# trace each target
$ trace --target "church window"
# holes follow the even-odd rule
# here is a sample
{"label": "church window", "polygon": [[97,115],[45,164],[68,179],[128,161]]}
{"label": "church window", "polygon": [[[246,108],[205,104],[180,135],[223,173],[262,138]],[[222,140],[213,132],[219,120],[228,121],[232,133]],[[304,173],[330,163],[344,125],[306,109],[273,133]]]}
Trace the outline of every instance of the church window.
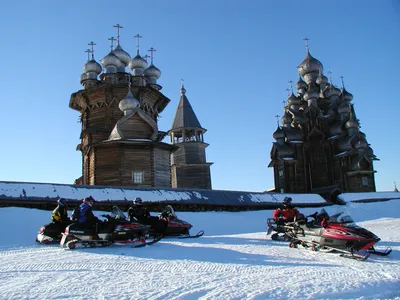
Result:
{"label": "church window", "polygon": [[283,175],[283,170],[279,170],[279,172],[278,172],[280,177],[284,176]]}
{"label": "church window", "polygon": [[363,187],[364,186],[367,186],[368,184],[368,177],[365,177],[365,176],[361,178],[362,182]]}
{"label": "church window", "polygon": [[144,179],[144,173],[142,172],[141,172],[136,171],[132,172],[132,179],[133,183],[138,184],[139,184],[143,183]]}

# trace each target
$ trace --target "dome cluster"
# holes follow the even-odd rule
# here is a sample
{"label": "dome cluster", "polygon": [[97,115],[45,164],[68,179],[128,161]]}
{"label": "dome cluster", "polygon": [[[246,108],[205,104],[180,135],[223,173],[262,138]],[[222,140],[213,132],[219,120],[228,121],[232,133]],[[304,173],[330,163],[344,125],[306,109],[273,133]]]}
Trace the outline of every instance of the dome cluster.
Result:
{"label": "dome cluster", "polygon": [[277,128],[273,135],[276,142],[274,143],[277,150],[277,156],[282,160],[294,159],[295,155],[296,144],[301,144],[313,139],[318,139],[327,141],[332,144],[334,151],[334,156],[340,152],[364,154],[370,159],[375,159],[373,152],[366,140],[365,134],[360,131],[360,126],[355,114],[353,104],[349,103],[353,100],[353,95],[346,90],[344,86],[340,89],[334,85],[328,79],[323,73],[323,67],[322,63],[311,55],[307,46],[306,57],[298,66],[298,72],[299,78],[295,86],[297,93],[290,92],[285,103],[283,115],[280,120],[282,126]]}
{"label": "dome cluster", "polygon": [[[94,58],[93,42],[90,43],[92,49],[87,50],[88,54],[88,60],[83,69],[83,74],[81,74],[80,79],[81,85],[88,86],[95,84],[101,80],[106,80],[109,78],[113,78],[119,74],[127,73],[134,77],[140,77],[144,78],[146,83],[150,85],[157,85],[157,80],[161,77],[161,72],[153,63],[153,53],[155,50],[151,47],[151,62],[149,66],[146,59],[139,54],[139,42],[137,48],[137,53],[135,57],[131,58],[130,54],[122,48],[119,42],[119,34],[118,37],[116,46],[111,45],[112,50],[105,56],[101,60],[101,64],[97,62]],[[133,72],[131,73],[125,69],[129,68]],[[116,39],[111,38],[112,42]],[[89,57],[89,53],[91,53],[91,58]],[[136,37],[140,37],[138,34]]]}

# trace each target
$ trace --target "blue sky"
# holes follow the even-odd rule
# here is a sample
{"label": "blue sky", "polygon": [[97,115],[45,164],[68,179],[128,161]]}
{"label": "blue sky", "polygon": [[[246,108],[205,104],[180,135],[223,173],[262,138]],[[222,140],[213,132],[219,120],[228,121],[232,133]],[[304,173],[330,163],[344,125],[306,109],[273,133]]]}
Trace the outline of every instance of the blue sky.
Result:
{"label": "blue sky", "polygon": [[0,149],[0,180],[60,183],[71,183],[81,175],[81,155],[76,149],[80,133],[79,113],[68,107],[70,95],[82,88],[79,78],[87,59],[86,50],[90,41],[95,41],[95,57],[98,62],[110,51],[108,38],[118,35],[113,25],[118,24],[123,26],[120,32],[122,48],[134,57],[136,50],[135,34],[142,35],[140,50],[143,56],[150,47],[155,47],[154,63],[162,72],[159,82],[163,87],[162,92],[172,100],[162,114],[159,123],[160,129],[166,131],[170,129],[179,99],[180,80],[184,79],[187,96],[202,126],[208,130],[203,138],[211,145],[207,148],[207,161],[214,162],[211,168],[213,189],[263,191],[273,187],[272,169],[267,167],[276,124],[275,114],[281,115],[290,80],[296,81],[298,77],[296,66],[305,58],[305,45],[303,38],[308,37],[311,54],[323,63],[325,75],[331,70],[333,83],[341,87],[340,76],[344,77],[346,89],[354,95],[353,102],[363,131],[380,161],[375,162],[377,191],[393,191],[394,181],[400,186],[400,167],[398,131],[398,95],[400,60],[400,0],[364,1],[265,1],[229,1],[205,0],[199,1],[157,0],[152,1],[66,1],[9,1],[0,5],[0,32],[3,40],[0,52],[2,59],[0,77],[2,95],[0,126],[3,138]]}

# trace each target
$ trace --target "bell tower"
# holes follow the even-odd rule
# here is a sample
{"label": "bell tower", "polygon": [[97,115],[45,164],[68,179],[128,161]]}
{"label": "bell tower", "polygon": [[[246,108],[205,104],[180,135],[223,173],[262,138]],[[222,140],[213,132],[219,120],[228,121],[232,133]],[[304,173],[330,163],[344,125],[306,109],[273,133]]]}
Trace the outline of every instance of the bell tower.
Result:
{"label": "bell tower", "polygon": [[172,144],[178,148],[171,154],[171,165],[172,187],[177,188],[190,188],[211,189],[211,182],[210,167],[212,163],[206,161],[206,148],[208,144],[204,142],[204,134],[207,130],[202,128],[195,114],[189,101],[186,96],[186,91],[182,82],[180,91],[181,95],[179,103],[172,126],[168,133]]}

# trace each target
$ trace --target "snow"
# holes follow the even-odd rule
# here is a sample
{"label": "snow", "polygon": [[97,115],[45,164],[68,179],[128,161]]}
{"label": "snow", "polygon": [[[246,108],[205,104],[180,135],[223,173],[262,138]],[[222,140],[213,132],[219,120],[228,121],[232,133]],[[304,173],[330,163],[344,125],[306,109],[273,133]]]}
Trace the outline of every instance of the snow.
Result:
{"label": "snow", "polygon": [[[371,256],[368,260],[361,262],[343,258],[331,253],[310,252],[304,249],[292,249],[284,242],[273,241],[266,237],[266,218],[271,217],[272,211],[218,212],[177,212],[179,217],[193,224],[192,234],[203,228],[205,235],[197,239],[187,239],[167,238],[154,245],[136,249],[128,246],[113,246],[102,248],[63,250],[56,245],[46,246],[34,244],[35,236],[40,226],[50,221],[50,211],[11,207],[0,208],[0,226],[3,230],[0,245],[0,299],[7,299],[296,299],[400,299],[400,199],[380,202],[370,203],[348,202],[346,208],[358,224],[370,230],[382,239],[377,245],[378,250],[389,246],[394,250],[388,257]],[[301,213],[308,214],[314,212],[315,208],[301,208]],[[338,205],[324,208],[331,214],[338,210]],[[98,217],[104,212],[96,211]]]}

